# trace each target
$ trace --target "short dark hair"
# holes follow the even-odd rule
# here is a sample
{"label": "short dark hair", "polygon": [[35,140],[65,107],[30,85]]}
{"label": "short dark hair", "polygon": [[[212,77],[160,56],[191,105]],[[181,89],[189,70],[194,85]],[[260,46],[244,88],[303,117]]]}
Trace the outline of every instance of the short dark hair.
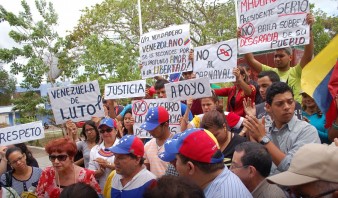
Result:
{"label": "short dark hair", "polygon": [[262,78],[266,76],[269,78],[272,83],[276,82],[280,82],[280,78],[276,72],[272,71],[263,71],[259,73],[257,77],[260,78]]}
{"label": "short dark hair", "polygon": [[166,198],[178,197],[183,198],[204,198],[205,196],[203,190],[196,184],[192,181],[186,178],[169,175],[165,175],[158,179],[157,184],[157,185],[152,188],[148,188],[144,193],[143,196],[145,198],[159,198],[157,197]]}
{"label": "short dark hair", "polygon": [[270,105],[271,105],[274,97],[278,94],[282,94],[286,92],[289,92],[294,96],[292,89],[284,82],[275,82],[270,86],[268,88],[266,94],[266,103]]}
{"label": "short dark hair", "polygon": [[[178,157],[180,157],[181,161],[185,164],[190,161],[191,162],[201,170],[202,172],[207,173],[212,173],[220,169],[222,169],[224,168],[224,164],[223,162],[215,163],[207,163],[201,162],[194,160],[191,159],[185,156],[180,153],[178,153]],[[222,155],[221,151],[219,150],[218,154]]]}
{"label": "short dark hair", "polygon": [[244,151],[244,154],[241,159],[243,166],[250,165],[256,168],[256,169],[260,174],[261,176],[265,178],[265,177],[269,176],[272,164],[272,160],[271,156],[267,150],[264,146],[258,143],[252,142],[245,142],[238,144],[235,148],[235,152],[240,152]]}
{"label": "short dark hair", "polygon": [[165,79],[159,79],[155,82],[154,89],[157,90],[164,88],[165,84],[169,83],[169,81]]}
{"label": "short dark hair", "polygon": [[208,130],[211,128],[215,128],[220,129],[224,128],[224,123],[225,125],[227,130],[231,130],[230,129],[227,122],[226,117],[224,114],[224,112],[221,112],[217,110],[210,110],[209,112],[205,113],[200,123],[200,127]]}
{"label": "short dark hair", "polygon": [[[139,158],[140,157],[135,155],[132,153],[128,153],[130,154],[126,154],[133,159],[135,159],[135,160]],[[141,155],[139,165],[143,165],[144,164],[144,160],[145,160]]]}
{"label": "short dark hair", "polygon": [[97,193],[94,188],[87,184],[81,182],[70,185],[64,188],[60,195],[60,198],[80,198],[84,197],[89,198],[99,198],[98,194]]}

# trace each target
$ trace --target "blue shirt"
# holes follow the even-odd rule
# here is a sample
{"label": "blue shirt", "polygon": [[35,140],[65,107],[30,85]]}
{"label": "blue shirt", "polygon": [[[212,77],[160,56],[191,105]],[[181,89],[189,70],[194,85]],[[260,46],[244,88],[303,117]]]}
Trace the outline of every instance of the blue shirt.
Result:
{"label": "blue shirt", "polygon": [[331,142],[328,138],[328,130],[324,127],[326,122],[326,118],[324,114],[320,117],[319,117],[317,113],[310,115],[307,113],[303,111],[303,116],[309,119],[310,122],[309,123],[315,127],[317,129],[321,142],[324,143],[330,144]]}
{"label": "blue shirt", "polygon": [[206,198],[251,198],[252,196],[251,194],[244,185],[239,178],[226,167],[224,167],[223,171],[204,189],[204,193]]}
{"label": "blue shirt", "polygon": [[[181,116],[183,117],[186,111],[187,106],[185,106],[187,105],[181,102]],[[189,115],[189,120],[190,122],[193,118],[193,116],[190,110]]]}

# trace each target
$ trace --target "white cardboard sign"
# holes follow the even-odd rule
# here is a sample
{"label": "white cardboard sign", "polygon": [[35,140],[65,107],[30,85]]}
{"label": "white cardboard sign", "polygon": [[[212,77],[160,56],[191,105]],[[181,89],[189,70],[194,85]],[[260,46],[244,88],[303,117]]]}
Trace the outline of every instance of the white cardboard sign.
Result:
{"label": "white cardboard sign", "polygon": [[140,97],[144,97],[145,95],[146,85],[146,81],[144,80],[139,80],[137,81],[122,82],[116,83],[106,84],[105,87],[104,98],[107,99],[116,99],[127,98]]}

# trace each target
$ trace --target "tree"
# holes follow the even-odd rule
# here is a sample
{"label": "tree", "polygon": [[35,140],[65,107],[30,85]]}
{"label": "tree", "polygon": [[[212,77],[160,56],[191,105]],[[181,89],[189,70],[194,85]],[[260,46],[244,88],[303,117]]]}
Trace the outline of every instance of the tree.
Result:
{"label": "tree", "polygon": [[31,11],[29,6],[25,0],[21,0],[23,11],[16,15],[11,12],[9,12],[0,5],[0,18],[9,23],[13,29],[9,32],[9,36],[21,47],[14,47],[10,49],[0,49],[0,60],[10,64],[11,72],[16,75],[20,73],[23,73],[24,80],[21,86],[25,88],[35,87],[34,88],[39,87],[44,78],[53,83],[54,80],[48,73],[53,63],[52,59],[55,57],[65,58],[66,57],[62,51],[63,47],[64,41],[57,33],[53,28],[57,23],[58,17],[51,2],[48,3],[44,0],[36,0],[35,5],[42,19],[36,22],[33,19]]}
{"label": "tree", "polygon": [[11,98],[15,91],[16,87],[16,80],[13,76],[9,75],[7,71],[2,68],[0,68],[0,106],[2,106],[9,105],[11,102]]}
{"label": "tree", "polygon": [[[139,71],[137,67],[137,60],[139,53],[138,45],[140,32],[139,28],[138,19],[137,2],[133,0],[126,0],[122,1],[112,0],[105,0],[105,1],[90,8],[86,8],[83,13],[77,26],[67,38],[67,47],[74,55],[74,59],[78,60],[79,64],[74,64],[72,69],[76,72],[77,67],[81,65],[85,67],[85,73],[77,78],[81,82],[92,78],[96,79],[100,72],[106,72],[107,76],[109,82],[117,82],[131,80],[140,78]],[[192,32],[191,37],[196,46],[234,38],[236,29],[235,18],[234,3],[230,1],[226,3],[221,3],[217,0],[213,1],[178,1],[158,0],[156,1],[143,1],[142,5],[142,12],[143,32],[148,32],[152,30],[164,28],[174,24],[190,23]],[[92,77],[87,76],[92,74]]]}

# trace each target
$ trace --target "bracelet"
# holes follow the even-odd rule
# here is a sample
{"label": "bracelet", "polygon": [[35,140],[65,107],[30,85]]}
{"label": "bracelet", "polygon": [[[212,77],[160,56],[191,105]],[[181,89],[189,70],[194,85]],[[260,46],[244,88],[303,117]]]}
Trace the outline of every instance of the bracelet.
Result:
{"label": "bracelet", "polygon": [[332,123],[332,127],[336,130],[338,130],[338,125],[335,121]]}

